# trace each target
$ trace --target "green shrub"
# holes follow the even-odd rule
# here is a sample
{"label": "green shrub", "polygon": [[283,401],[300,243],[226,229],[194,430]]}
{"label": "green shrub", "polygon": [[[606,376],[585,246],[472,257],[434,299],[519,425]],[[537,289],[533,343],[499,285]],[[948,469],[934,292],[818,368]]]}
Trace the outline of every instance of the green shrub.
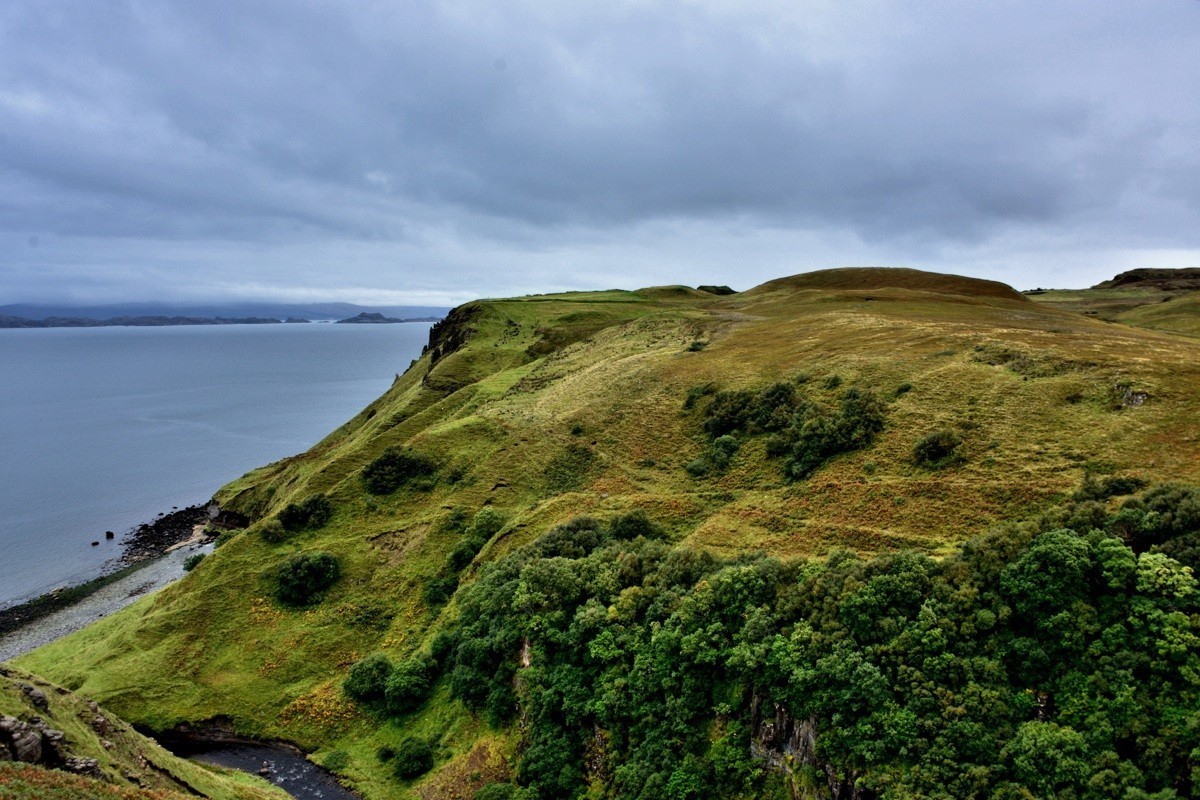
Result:
{"label": "green shrub", "polygon": [[390,761],[396,757],[396,749],[389,745],[385,744],[379,746],[376,751],[376,756],[379,761],[385,763]]}
{"label": "green shrub", "polygon": [[477,790],[474,795],[474,800],[515,800],[518,796],[518,787],[510,783],[490,783]]}
{"label": "green shrub", "polygon": [[722,435],[713,440],[703,454],[698,458],[690,462],[684,467],[687,472],[695,477],[703,477],[716,472],[722,472],[727,469],[733,457],[740,447],[740,441],[733,435]]}
{"label": "green shrub", "polygon": [[1090,472],[1085,475],[1083,484],[1073,497],[1075,501],[1098,500],[1103,500],[1113,497],[1129,495],[1138,491],[1145,487],[1146,482],[1136,477],[1120,476],[1107,476],[1101,479],[1096,479]]}
{"label": "green shrub", "polygon": [[502,529],[505,521],[503,516],[493,508],[485,507],[474,516],[467,531],[467,535],[481,536],[488,540]]}
{"label": "green shrub", "polygon": [[492,537],[502,529],[505,521],[502,515],[493,509],[485,507],[478,512],[466,528],[463,536],[451,551],[447,559],[447,570],[451,573],[456,574],[466,568]]}
{"label": "green shrub", "polygon": [[842,378],[838,375],[834,374],[825,378],[822,385],[827,390],[831,390],[839,388],[842,383]]}
{"label": "green shrub", "polygon": [[650,539],[659,539],[664,537],[661,528],[650,519],[644,510],[636,509],[625,514],[616,517],[609,523],[609,533],[612,539],[628,541],[635,539],[640,536]]}
{"label": "green shrub", "polygon": [[583,425],[579,422],[574,422],[570,427],[569,431],[572,436],[581,436],[585,430]]}
{"label": "green shrub", "polygon": [[242,529],[233,529],[229,530],[221,531],[216,537],[213,542],[214,549],[219,548],[226,544],[234,538],[245,531]]}
{"label": "green shrub", "polygon": [[368,491],[376,495],[389,494],[414,479],[431,476],[437,467],[432,459],[409,448],[389,448],[362,470],[362,479]]}
{"label": "green shrub", "polygon": [[458,580],[454,575],[440,574],[426,582],[422,592],[422,599],[430,609],[437,609],[444,605],[453,595],[458,585]]}
{"label": "green shrub", "polygon": [[298,503],[291,503],[278,513],[278,519],[281,525],[288,531],[296,532],[307,529],[318,529],[324,526],[332,516],[334,506],[324,494],[315,494]]}
{"label": "green shrub", "polygon": [[769,386],[759,392],[747,409],[746,419],[748,432],[755,433],[779,431],[789,426],[800,406],[795,386],[788,383],[780,382]]}
{"label": "green shrub", "polygon": [[187,556],[184,560],[182,566],[185,572],[190,572],[204,560],[206,554],[202,552]]}
{"label": "green shrub", "polygon": [[740,448],[740,441],[732,435],[723,435],[714,439],[709,448],[708,457],[712,465],[719,470],[723,470],[727,468],[732,458]]}
{"label": "green shrub", "polygon": [[470,521],[469,515],[466,509],[461,507],[455,507],[442,521],[439,525],[439,531],[446,533],[457,533],[461,534],[466,528]]}
{"label": "green shrub", "polygon": [[687,349],[690,352],[698,352],[704,350],[708,343],[700,340],[695,340],[690,343]]}
{"label": "green shrub", "polygon": [[914,388],[912,383],[908,382],[903,382],[896,387],[894,394],[895,397],[899,397],[910,392]]}
{"label": "green shrub", "polygon": [[402,741],[397,749],[393,762],[395,775],[402,779],[409,780],[424,774],[433,767],[433,748],[427,740],[416,737],[408,737]]}
{"label": "green shrub", "polygon": [[386,682],[385,697],[387,711],[394,715],[402,715],[420,706],[428,696],[431,688],[431,673],[434,667],[429,659],[415,656],[400,663],[393,669]]}
{"label": "green shrub", "polygon": [[704,430],[710,437],[715,438],[741,430],[746,425],[748,414],[756,399],[756,393],[749,390],[724,390],[716,393],[705,409],[705,419],[702,426]]}
{"label": "green shrub", "polygon": [[349,755],[345,750],[339,749],[335,749],[325,756],[321,763],[324,768],[332,772],[339,772],[345,769],[349,763]]}
{"label": "green shrub", "polygon": [[340,577],[341,570],[339,560],[331,554],[323,552],[293,556],[274,570],[274,596],[282,604],[295,607],[301,607],[318,602],[324,594]]}
{"label": "green shrub", "polygon": [[359,702],[378,702],[384,700],[387,683],[394,669],[393,665],[386,655],[379,652],[361,659],[352,666],[343,684],[343,689],[346,695]]}
{"label": "green shrub", "polygon": [[440,665],[451,652],[455,644],[455,637],[451,632],[443,628],[434,636],[430,643],[430,650],[431,658]]}
{"label": "green shrub", "polygon": [[470,564],[478,553],[487,544],[487,539],[473,535],[466,535],[454,546],[447,558],[447,565],[450,571],[454,573],[460,572]]}
{"label": "green shrub", "polygon": [[917,465],[929,468],[941,468],[965,461],[963,453],[963,441],[960,435],[950,429],[941,429],[925,435],[915,445],[913,451],[913,460]]}
{"label": "green shrub", "polygon": [[279,544],[289,539],[290,533],[278,519],[269,519],[262,524],[259,530],[260,537],[266,542],[270,544]]}

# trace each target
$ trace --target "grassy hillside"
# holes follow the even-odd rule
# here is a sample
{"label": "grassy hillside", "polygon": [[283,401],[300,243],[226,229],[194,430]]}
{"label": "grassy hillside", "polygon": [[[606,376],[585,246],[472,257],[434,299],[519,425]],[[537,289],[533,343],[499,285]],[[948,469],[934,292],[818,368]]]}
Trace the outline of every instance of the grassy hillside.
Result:
{"label": "grassy hillside", "polygon": [[28,800],[59,797],[134,800],[156,798],[204,797],[213,800],[281,800],[287,796],[264,781],[236,772],[212,769],[175,757],[107,711],[66,690],[18,670],[5,668],[0,674],[0,714],[27,723],[40,718],[49,728],[65,735],[63,750],[71,758],[95,760],[95,766],[84,776],[35,765],[0,761],[0,797]]}
{"label": "grassy hillside", "polygon": [[1157,330],[1200,336],[1200,269],[1158,270],[1132,270],[1089,289],[1077,290],[1040,290],[1028,293],[1030,299],[1059,309],[1071,311],[1102,320]]}
{"label": "grassy hillside", "polygon": [[[406,717],[382,719],[352,703],[340,690],[349,665],[378,650],[400,659],[428,646],[438,626],[458,614],[456,601],[431,605],[428,586],[447,577],[447,555],[466,538],[462,522],[486,507],[498,512],[504,524],[456,578],[469,585],[481,564],[513,552],[557,524],[584,514],[604,520],[642,508],[672,540],[724,556],[759,550],[784,558],[818,556],[843,547],[865,554],[904,549],[940,556],[999,521],[1033,517],[1079,486],[1086,472],[1127,474],[1151,482],[1200,479],[1200,342],[1186,337],[1114,325],[1031,301],[996,283],[903,270],[834,270],[775,281],[738,295],[718,296],[679,287],[478,301],[461,307],[436,328],[430,349],[380,398],[308,452],[249,473],[221,490],[222,503],[259,521],[221,546],[183,581],[113,617],[19,660],[22,666],[96,698],[133,721],[160,728],[226,714],[243,734],[290,738],[331,763],[368,797],[446,797],[508,774],[520,736],[513,728],[494,730],[435,685],[433,700]],[[883,428],[867,446],[835,456],[802,481],[789,478],[763,436],[744,436],[724,467],[697,477],[686,468],[714,446],[704,427],[706,407],[717,390],[760,389],[785,381],[816,408],[836,409],[850,387],[873,394],[883,405]],[[342,575],[319,603],[297,611],[272,599],[272,570],[293,554],[323,552],[339,557]],[[402,446],[431,460],[436,470],[386,495],[367,492],[361,472],[389,448]],[[414,733],[435,741],[435,768],[425,779],[399,783],[376,753]],[[320,528],[284,535],[269,519],[318,492],[329,497],[333,514]],[[916,443],[936,431],[949,431],[961,442],[954,463],[936,469],[913,462]]]}

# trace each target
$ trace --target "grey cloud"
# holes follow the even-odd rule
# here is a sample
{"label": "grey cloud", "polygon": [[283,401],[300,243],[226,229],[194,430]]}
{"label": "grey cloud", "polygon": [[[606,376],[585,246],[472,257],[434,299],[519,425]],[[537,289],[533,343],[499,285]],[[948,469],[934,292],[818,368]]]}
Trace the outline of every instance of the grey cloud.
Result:
{"label": "grey cloud", "polygon": [[[796,240],[788,232],[816,232],[827,242],[858,241],[848,253],[971,269],[952,260],[1017,237],[1065,237],[1087,250],[1200,248],[1200,110],[1189,95],[1200,76],[1200,4],[884,3],[781,4],[748,12],[698,2],[562,4],[259,2],[240,4],[13,0],[0,11],[0,228],[13,242],[47,234],[74,245],[10,251],[0,266],[0,291],[26,292],[31,263],[66,280],[128,280],[112,263],[144,258],[192,287],[230,284],[230,261],[252,262],[275,280],[290,280],[263,264],[295,257],[294,244],[329,253],[357,242],[375,255],[354,266],[355,284],[452,292],[467,275],[502,293],[538,273],[478,272],[430,241],[449,229],[478,255],[558,253],[566,265],[619,245],[645,265],[687,250],[681,240],[642,243],[638,232],[655,227],[741,242],[758,230],[778,248]],[[562,275],[564,285],[589,285],[595,273]]]}

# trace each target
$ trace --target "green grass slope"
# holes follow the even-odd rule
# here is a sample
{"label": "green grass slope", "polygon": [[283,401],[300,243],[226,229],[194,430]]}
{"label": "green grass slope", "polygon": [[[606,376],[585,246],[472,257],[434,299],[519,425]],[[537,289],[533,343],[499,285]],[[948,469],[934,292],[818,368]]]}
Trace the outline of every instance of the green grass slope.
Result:
{"label": "green grass slope", "polygon": [[[27,764],[0,762],[0,797],[23,800],[58,797],[141,798],[205,797],[214,800],[282,800],[287,795],[259,779],[231,771],[217,771],[175,756],[132,729],[129,724],[71,692],[19,670],[4,668],[0,673],[0,714],[28,722],[37,717],[52,729],[65,733],[65,748],[72,757],[96,760],[99,776],[87,777]],[[45,707],[32,699],[26,688],[34,688],[44,696]]]}
{"label": "green grass slope", "polygon": [[[381,650],[399,659],[421,648],[456,607],[430,608],[422,597],[462,535],[450,522],[454,510],[496,509],[505,524],[461,575],[469,584],[478,566],[529,542],[553,525],[584,513],[603,519],[639,507],[665,527],[670,539],[728,555],[759,549],[783,557],[812,557],[842,546],[865,554],[907,548],[937,555],[999,521],[1032,515],[1078,486],[1085,472],[1131,474],[1150,482],[1200,479],[1200,341],[1112,324],[1029,301],[1001,284],[907,270],[836,270],[772,282],[737,295],[718,296],[678,287],[477,301],[458,308],[435,330],[431,347],[385,394],[306,453],[251,472],[221,490],[221,502],[260,521],[226,543],[182,581],[66,639],[21,658],[20,665],[96,698],[129,719],[159,728],[225,714],[241,733],[290,739],[325,759],[338,750],[339,772],[368,797],[448,797],[507,774],[517,734],[492,731],[436,686],[433,700],[408,717],[381,721],[355,706],[340,691],[347,669],[360,657]],[[703,403],[683,409],[692,390],[759,388],[780,380],[798,384],[817,403],[833,405],[848,386],[868,388],[886,403],[885,427],[871,446],[833,459],[804,481],[788,481],[761,439],[747,439],[723,472],[695,478],[684,469],[709,446],[701,427]],[[290,555],[320,550],[339,556],[343,574],[321,603],[300,611],[281,607],[270,597],[270,571]],[[365,491],[360,471],[389,447],[408,446],[437,462],[437,477],[378,497]],[[398,783],[375,752],[415,732],[436,742],[435,771],[415,783]],[[260,535],[265,519],[317,492],[334,504],[329,523],[272,544]],[[954,429],[962,439],[965,461],[940,471],[916,465],[911,454],[919,439],[938,429]]]}
{"label": "green grass slope", "polygon": [[1080,290],[1040,290],[1028,293],[1030,299],[1049,306],[1078,313],[1111,322],[1200,337],[1200,269],[1163,269],[1159,270],[1135,270],[1121,274],[1092,288]]}

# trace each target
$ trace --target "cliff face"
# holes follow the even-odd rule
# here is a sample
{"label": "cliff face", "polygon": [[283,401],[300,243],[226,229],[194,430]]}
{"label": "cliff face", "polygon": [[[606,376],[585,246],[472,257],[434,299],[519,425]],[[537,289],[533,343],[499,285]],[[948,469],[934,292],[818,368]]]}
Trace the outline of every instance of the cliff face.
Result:
{"label": "cliff face", "polygon": [[470,303],[455,308],[443,319],[437,322],[430,328],[428,344],[422,349],[422,355],[429,355],[431,368],[444,358],[462,348],[467,342],[474,331],[471,325],[472,321],[480,315],[482,309],[478,304]]}
{"label": "cliff face", "polygon": [[[814,720],[801,720],[793,718],[782,705],[765,702],[761,696],[756,695],[751,703],[752,725],[751,753],[769,768],[789,778],[788,787],[794,800],[875,800],[875,793],[857,786],[858,775],[854,773],[840,773],[820,756],[817,727]],[[821,783],[816,786],[801,780],[799,774],[804,767],[810,775],[820,776]]]}

